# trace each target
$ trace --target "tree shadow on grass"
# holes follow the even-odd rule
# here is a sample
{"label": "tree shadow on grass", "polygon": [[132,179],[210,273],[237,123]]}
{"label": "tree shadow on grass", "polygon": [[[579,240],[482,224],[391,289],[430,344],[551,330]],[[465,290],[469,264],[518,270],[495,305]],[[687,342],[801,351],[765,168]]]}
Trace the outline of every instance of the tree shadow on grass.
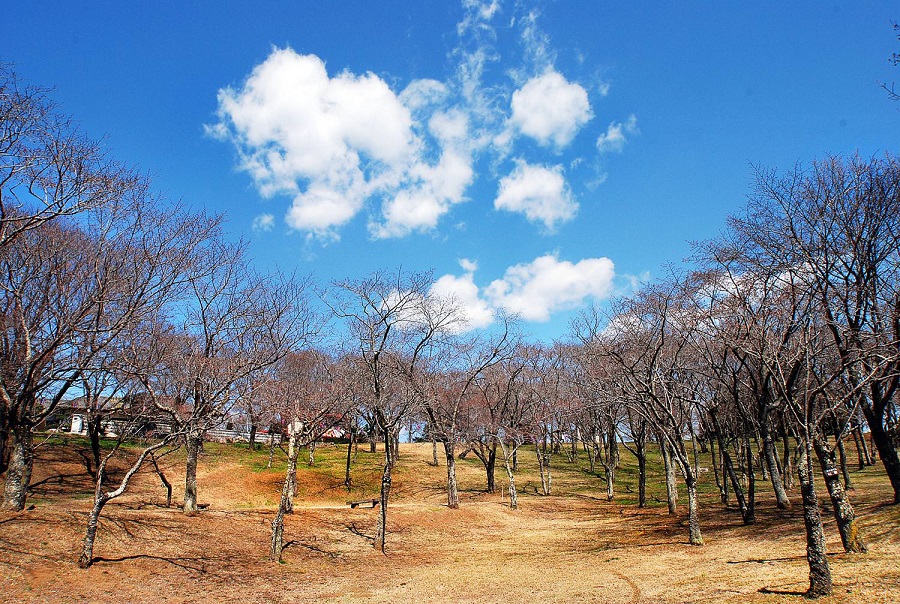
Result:
{"label": "tree shadow on grass", "polygon": [[765,587],[758,589],[758,593],[765,594],[777,595],[798,596],[804,596],[808,593],[806,591],[802,591],[785,589],[776,589]]}
{"label": "tree shadow on grass", "polygon": [[326,555],[333,560],[341,556],[340,552],[329,551],[312,544],[302,542],[295,540],[290,540],[284,544],[284,549],[288,549],[290,547],[300,547],[319,553]]}
{"label": "tree shadow on grass", "polygon": [[91,563],[92,565],[100,563],[117,563],[142,559],[164,562],[181,569],[201,574],[208,574],[207,565],[212,559],[201,557],[169,557],[146,554],[136,554],[134,555],[125,556],[114,558],[108,558],[99,556],[92,558]]}

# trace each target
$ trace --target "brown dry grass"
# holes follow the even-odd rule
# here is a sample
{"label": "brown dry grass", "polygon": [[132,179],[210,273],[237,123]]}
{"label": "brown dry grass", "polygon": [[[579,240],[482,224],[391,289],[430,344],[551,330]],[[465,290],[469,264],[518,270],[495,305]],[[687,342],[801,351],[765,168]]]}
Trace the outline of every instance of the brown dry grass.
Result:
{"label": "brown dry grass", "polygon": [[[782,602],[795,600],[807,585],[800,511],[776,512],[761,481],[757,526],[742,527],[737,513],[718,504],[711,484],[705,485],[702,513],[705,547],[687,546],[685,516],[669,517],[660,503],[640,511],[629,492],[630,468],[623,468],[621,501],[601,501],[602,482],[584,471],[585,460],[570,466],[560,457],[554,470],[554,497],[536,496],[537,476],[530,454],[522,454],[520,511],[505,508],[501,496],[482,493],[482,471],[476,459],[459,463],[462,508],[447,510],[442,489],[445,468],[428,466],[429,445],[403,445],[395,483],[395,504],[390,508],[388,556],[376,553],[370,546],[376,515],[373,510],[348,509],[344,501],[376,494],[381,456],[360,451],[354,466],[355,490],[349,494],[342,487],[342,449],[320,449],[316,468],[301,468],[297,512],[287,520],[286,535],[292,541],[282,565],[266,560],[270,526],[284,465],[265,470],[266,453],[251,454],[236,446],[210,446],[201,463],[200,499],[211,507],[194,518],[161,506],[165,496],[154,473],[144,470],[130,493],[106,507],[95,551],[96,563],[86,571],[75,565],[90,500],[91,484],[79,455],[83,442],[56,443],[41,450],[28,512],[0,513],[0,600],[22,602],[295,602],[299,601],[372,602],[418,601],[437,602]],[[867,555],[843,555],[832,521],[826,526],[836,593],[825,602],[900,602],[900,508],[882,504],[890,498],[887,483],[876,466],[853,476],[860,485],[853,497],[871,550]],[[176,490],[183,457],[166,457],[163,465]],[[650,495],[661,499],[663,489],[655,480]]]}

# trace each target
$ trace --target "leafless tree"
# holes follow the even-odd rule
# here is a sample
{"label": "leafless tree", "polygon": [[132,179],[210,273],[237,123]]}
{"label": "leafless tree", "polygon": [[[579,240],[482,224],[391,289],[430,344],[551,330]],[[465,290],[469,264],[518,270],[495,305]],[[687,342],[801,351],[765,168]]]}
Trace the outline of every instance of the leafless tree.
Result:
{"label": "leafless tree", "polygon": [[[460,507],[456,474],[456,445],[464,440],[466,412],[482,375],[492,367],[509,357],[515,349],[516,339],[511,331],[511,324],[505,316],[499,320],[502,326],[493,337],[482,334],[467,335],[453,334],[449,337],[431,341],[425,357],[425,369],[408,376],[419,393],[433,436],[443,444],[447,470],[448,507],[454,509]],[[488,450],[486,468],[492,474]]]}
{"label": "leafless tree", "polygon": [[4,249],[22,234],[56,217],[77,213],[127,196],[132,189],[144,186],[144,179],[108,158],[98,143],[90,140],[80,133],[69,117],[60,114],[44,88],[23,85],[9,64],[0,63],[0,249]]}
{"label": "leafless tree", "polygon": [[334,360],[322,352],[311,350],[289,354],[278,363],[271,386],[274,394],[280,402],[279,414],[288,421],[289,451],[287,468],[278,510],[272,522],[272,535],[270,551],[270,559],[280,562],[285,545],[284,538],[284,516],[292,511],[297,479],[296,470],[300,447],[309,446],[334,426],[339,425],[350,410],[349,401],[344,395],[342,376],[336,369]]}
{"label": "leafless tree", "polygon": [[422,402],[411,378],[417,378],[423,370],[429,347],[433,340],[451,335],[461,324],[464,318],[455,302],[437,297],[430,292],[431,276],[426,273],[406,274],[402,270],[395,273],[377,272],[363,279],[336,282],[326,300],[337,318],[345,323],[349,334],[348,353],[357,355],[366,371],[365,379],[370,398],[367,403],[385,442],[385,454],[380,493],[380,510],[375,547],[385,552],[387,510],[400,427],[412,410]]}
{"label": "leafless tree", "polygon": [[254,272],[246,262],[243,246],[214,241],[206,252],[214,261],[192,277],[182,314],[185,318],[180,327],[186,347],[177,361],[184,370],[186,400],[181,402],[187,414],[171,413],[187,426],[185,442],[187,453],[183,510],[190,515],[197,512],[197,465],[205,432],[220,423],[234,408],[240,399],[240,388],[291,352],[303,346],[319,328],[309,302],[310,280],[283,275],[263,275]]}
{"label": "leafless tree", "polygon": [[21,510],[30,478],[32,459],[32,429],[52,413],[63,397],[98,368],[97,363],[126,332],[163,305],[184,282],[184,275],[194,266],[198,246],[217,232],[219,219],[187,214],[180,206],[164,203],[141,188],[78,217],[44,223],[24,231],[0,253],[0,307],[5,318],[0,379],[0,441],[12,454],[2,462],[8,465],[3,506]]}

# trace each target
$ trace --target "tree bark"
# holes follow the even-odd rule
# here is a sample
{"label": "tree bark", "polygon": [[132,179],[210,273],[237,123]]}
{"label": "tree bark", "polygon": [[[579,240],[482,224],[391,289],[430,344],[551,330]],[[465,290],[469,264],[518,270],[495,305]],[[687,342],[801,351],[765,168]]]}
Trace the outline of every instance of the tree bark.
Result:
{"label": "tree bark", "polygon": [[811,453],[812,446],[808,439],[804,439],[800,459],[798,463],[798,473],[802,496],[807,547],[807,559],[809,570],[809,587],[805,595],[810,598],[816,598],[829,595],[832,591],[832,583],[830,569],[827,559],[824,533],[817,496],[814,483]]}
{"label": "tree bark", "polygon": [[385,459],[381,484],[380,497],[380,506],[376,537],[374,543],[374,547],[382,553],[385,553],[386,539],[386,534],[387,510],[390,494],[392,478],[392,470],[394,461],[393,452],[394,449],[387,431],[385,431]]}
{"label": "tree bark", "polygon": [[849,491],[854,489],[851,476],[849,471],[846,452],[842,437],[839,434],[836,440],[836,446],[842,474],[844,481],[844,488]]}
{"label": "tree bark", "polygon": [[183,512],[187,514],[195,514],[198,509],[197,504],[198,500],[197,495],[198,489],[196,476],[200,449],[202,444],[202,434],[191,433],[186,436],[186,449],[187,457],[186,461],[185,488],[183,508]]}
{"label": "tree bark", "polygon": [[275,446],[275,437],[274,432],[269,432],[269,453],[267,465],[267,469],[270,469],[272,466],[274,456]]}
{"label": "tree bark", "polygon": [[316,441],[311,441],[308,445],[308,467],[313,467],[315,463],[315,459]]}
{"label": "tree bark", "polygon": [[875,408],[866,403],[861,407],[869,425],[872,439],[879,456],[882,461],[885,471],[889,478],[893,491],[893,503],[900,503],[900,457],[889,434],[884,428],[884,415],[886,411],[881,404]]}
{"label": "tree bark", "polygon": [[443,443],[447,467],[447,483],[448,509],[459,509],[459,500],[455,461],[455,443],[446,439]]}
{"label": "tree bark", "polygon": [[550,456],[549,452],[545,452],[546,448],[545,446],[543,451],[541,445],[536,445],[536,453],[538,461],[542,490],[543,495],[549,496],[551,492],[551,480],[552,480],[550,472]]}
{"label": "tree bark", "polygon": [[865,442],[858,428],[851,431],[857,451],[858,459],[858,470],[860,471],[864,470],[867,465],[870,465],[869,462],[868,450],[865,446]]}
{"label": "tree bark", "polygon": [[495,472],[497,452],[497,444],[494,442],[488,449],[484,464],[486,475],[486,491],[489,493],[495,493],[496,489]]}
{"label": "tree bark", "polygon": [[160,479],[167,492],[166,501],[166,508],[171,507],[172,499],[172,485],[167,479],[165,475],[159,467],[157,462],[155,456],[151,454],[150,459],[155,471]]}
{"label": "tree bark", "polygon": [[437,449],[437,440],[433,435],[431,439],[432,447],[432,464],[435,468],[439,465]]}
{"label": "tree bark", "polygon": [[664,439],[660,437],[660,449],[664,464],[666,482],[666,486],[668,513],[673,516],[676,512],[678,495],[677,492],[677,486],[675,478],[675,469],[670,450]]}
{"label": "tree bark", "polygon": [[817,437],[813,443],[816,454],[819,460],[822,473],[832,504],[835,519],[845,552],[852,553],[865,553],[867,549],[855,521],[855,513],[845,490],[840,481],[838,469],[835,464],[834,453],[827,445]]}
{"label": "tree bark", "polygon": [[747,477],[747,514],[745,524],[750,524],[755,523],[755,482],[754,465],[753,461],[754,457],[754,451],[750,444],[749,436],[745,436],[746,467]]}
{"label": "tree bark", "polygon": [[3,509],[20,511],[24,509],[27,493],[31,478],[33,467],[33,434],[30,425],[18,424],[11,431],[12,436],[4,489]]}
{"label": "tree bark", "polygon": [[[297,459],[299,455],[299,447],[295,446],[290,448],[292,454],[288,456],[287,468],[279,505],[275,518],[272,522],[272,533],[269,560],[281,562],[284,548],[284,516],[293,511],[293,503],[296,481],[296,475]],[[291,440],[296,438],[291,434]]]}
{"label": "tree bark", "polygon": [[782,437],[783,449],[783,474],[782,478],[785,489],[793,489],[793,475],[792,461],[793,457],[790,447],[790,439],[786,426]]}
{"label": "tree bark", "polygon": [[345,469],[345,479],[344,484],[348,491],[349,492],[352,486],[351,473],[351,465],[353,446],[355,438],[355,433],[351,431],[347,447],[347,451]]}
{"label": "tree bark", "polygon": [[248,447],[251,451],[257,451],[256,441],[257,427],[256,423],[251,423],[249,432],[249,436]]}
{"label": "tree bark", "polygon": [[697,481],[696,477],[690,469],[685,470],[685,481],[688,493],[689,511],[689,541],[691,545],[698,546],[703,546],[703,541],[699,520],[699,507],[697,489]]}
{"label": "tree bark", "polygon": [[508,479],[508,490],[510,501],[510,509],[517,509],[518,505],[517,498],[517,492],[515,484],[514,470],[511,464],[511,457],[515,457],[515,449],[513,450],[511,456],[504,444],[503,446],[504,464]]}
{"label": "tree bark", "polygon": [[99,521],[99,517],[108,499],[104,496],[100,496],[95,499],[94,505],[89,513],[86,534],[82,544],[82,550],[78,562],[78,566],[83,569],[89,568],[93,562],[93,550]]}
{"label": "tree bark", "polygon": [[789,509],[791,504],[782,479],[782,474],[777,462],[774,441],[769,431],[765,429],[763,435],[763,451],[765,463],[768,468],[768,473],[776,498],[776,507],[779,509]]}
{"label": "tree bark", "polygon": [[97,413],[92,413],[89,417],[87,424],[87,428],[92,456],[94,471],[88,470],[92,477],[96,478],[96,470],[99,466],[101,462],[101,450],[100,435],[102,424],[102,417]]}
{"label": "tree bark", "polygon": [[646,445],[642,443],[637,450],[639,452],[637,456],[639,473],[638,480],[638,508],[646,508]]}

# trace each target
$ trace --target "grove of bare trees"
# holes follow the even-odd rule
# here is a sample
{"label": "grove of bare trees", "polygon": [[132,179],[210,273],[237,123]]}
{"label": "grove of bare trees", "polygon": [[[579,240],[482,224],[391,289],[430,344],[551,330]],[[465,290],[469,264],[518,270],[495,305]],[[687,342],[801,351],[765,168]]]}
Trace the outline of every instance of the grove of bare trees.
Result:
{"label": "grove of bare trees", "polygon": [[[678,513],[678,475],[687,493],[687,538],[693,547],[705,544],[698,485],[712,480],[722,505],[736,505],[743,526],[758,522],[757,496],[769,489],[778,509],[802,505],[811,598],[832,592],[822,515],[832,513],[846,553],[864,553],[868,547],[855,516],[846,447],[855,447],[860,465],[875,463],[870,440],[893,492],[893,504],[900,504],[900,411],[895,398],[900,384],[900,160],[894,157],[833,157],[783,172],[757,169],[750,200],[716,239],[698,244],[691,262],[631,293],[583,311],[572,323],[569,341],[530,342],[515,317],[498,315],[491,329],[471,330],[461,302],[434,294],[431,274],[387,270],[317,288],[309,278],[255,270],[244,243],[226,238],[220,218],[156,196],[148,179],[112,161],[50,102],[45,91],[21,85],[10,68],[0,67],[0,302],[4,322],[0,350],[0,469],[4,476],[3,509],[26,508],[37,446],[55,412],[76,396],[85,401],[95,490],[78,564],[89,567],[104,505],[126,492],[133,477],[149,463],[171,494],[171,486],[156,460],[183,447],[185,452],[183,512],[200,513],[198,467],[207,432],[244,422],[251,448],[261,427],[269,433],[270,461],[283,437],[287,464],[268,555],[279,561],[286,544],[284,516],[293,512],[299,451],[305,447],[313,465],[315,444],[338,426],[348,440],[346,486],[351,489],[351,448],[359,434],[383,443],[375,548],[386,552],[392,482],[402,433],[420,435],[443,448],[448,508],[460,507],[456,460],[471,453],[483,464],[486,492],[497,491],[496,464],[502,463],[510,508],[518,508],[516,477],[520,455],[536,456],[542,496],[552,496],[555,459],[585,459],[606,500],[616,500],[621,454],[634,455],[638,470],[638,505],[645,508],[651,450],[661,454],[669,514]],[[117,481],[109,479],[108,464],[121,456],[127,469]],[[820,506],[820,492],[831,501],[828,513]],[[700,463],[701,452],[712,464],[712,473]]]}

